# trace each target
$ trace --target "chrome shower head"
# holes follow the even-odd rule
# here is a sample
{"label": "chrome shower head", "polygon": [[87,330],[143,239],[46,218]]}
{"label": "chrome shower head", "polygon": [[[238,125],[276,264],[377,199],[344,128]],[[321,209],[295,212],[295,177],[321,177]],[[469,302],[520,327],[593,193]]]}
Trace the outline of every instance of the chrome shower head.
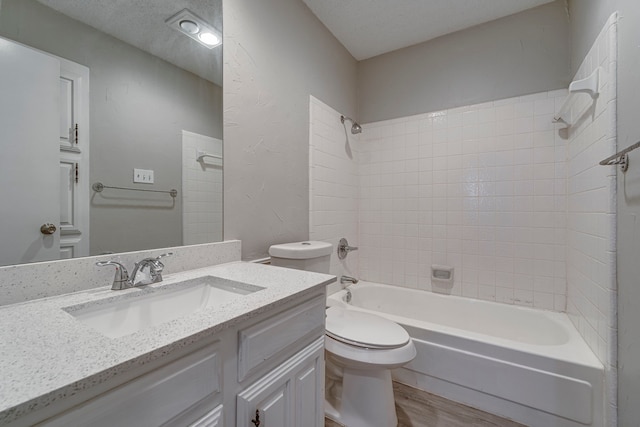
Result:
{"label": "chrome shower head", "polygon": [[359,124],[349,117],[341,116],[341,123],[345,124],[344,123],[346,119],[352,122],[351,133],[355,135],[356,134],[358,134],[362,132],[362,128]]}

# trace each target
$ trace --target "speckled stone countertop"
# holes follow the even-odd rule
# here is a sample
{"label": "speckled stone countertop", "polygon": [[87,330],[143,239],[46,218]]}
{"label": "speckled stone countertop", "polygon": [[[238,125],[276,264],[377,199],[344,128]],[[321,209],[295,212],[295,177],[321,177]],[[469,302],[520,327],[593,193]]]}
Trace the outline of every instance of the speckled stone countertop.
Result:
{"label": "speckled stone countertop", "polygon": [[[155,360],[173,350],[186,347],[205,337],[286,303],[297,296],[334,282],[334,276],[287,269],[253,263],[237,262],[173,274],[165,277],[163,283],[113,292],[107,287],[11,305],[0,308],[0,408],[0,425],[8,424],[31,412],[44,408],[67,397],[106,381],[118,374]],[[238,298],[216,307],[197,311],[183,317],[118,338],[108,338],[80,322],[65,311],[66,307],[110,301],[114,296],[125,297],[146,292],[151,289],[208,275],[215,276],[266,288]]]}

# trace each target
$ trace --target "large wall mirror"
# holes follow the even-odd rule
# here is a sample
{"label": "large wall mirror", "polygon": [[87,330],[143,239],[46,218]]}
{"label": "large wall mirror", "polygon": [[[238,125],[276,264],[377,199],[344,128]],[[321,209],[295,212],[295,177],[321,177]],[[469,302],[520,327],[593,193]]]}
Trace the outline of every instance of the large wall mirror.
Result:
{"label": "large wall mirror", "polygon": [[116,0],[0,0],[0,266],[136,250],[222,241],[222,0]]}

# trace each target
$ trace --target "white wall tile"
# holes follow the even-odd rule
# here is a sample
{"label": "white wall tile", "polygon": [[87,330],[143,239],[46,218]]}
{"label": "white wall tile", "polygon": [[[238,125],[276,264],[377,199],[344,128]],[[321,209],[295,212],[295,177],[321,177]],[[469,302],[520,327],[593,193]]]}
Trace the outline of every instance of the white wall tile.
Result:
{"label": "white wall tile", "polygon": [[[600,160],[614,153],[616,132],[615,89],[616,33],[615,16],[613,25],[609,22],[599,36],[576,74],[576,79],[590,75],[599,65],[601,94],[595,102],[595,109],[590,108],[593,104],[588,96],[578,97],[571,109],[572,119],[576,124],[569,129],[567,144],[567,184],[566,188],[567,216],[566,238],[567,242],[567,273],[568,293],[566,303],[568,314],[590,347],[609,370],[615,362],[610,356],[615,345],[615,308],[615,254],[615,222],[609,219],[615,212],[615,181],[609,179],[616,174],[614,167],[604,167],[597,165]],[[558,300],[555,305],[561,306],[564,301]],[[556,98],[560,103],[564,98]]]}
{"label": "white wall tile", "polygon": [[190,245],[217,241],[221,241],[223,237],[223,186],[222,182],[223,178],[222,160],[213,158],[206,158],[202,161],[197,161],[196,154],[197,149],[211,154],[222,156],[222,140],[209,137],[189,132],[183,131],[182,148],[183,177],[182,181],[183,229],[183,244]]}
{"label": "white wall tile", "polygon": [[[415,149],[409,150],[402,133],[417,120],[413,117],[394,119],[391,128],[384,122],[367,124],[359,140],[360,199],[358,212],[362,252],[360,270],[361,277],[370,281],[380,277],[379,271],[389,271],[393,284],[514,304],[564,311],[567,287],[555,287],[555,281],[565,281],[564,258],[554,259],[552,254],[565,252],[564,233],[558,229],[565,227],[565,204],[555,202],[556,189],[566,189],[564,158],[556,158],[556,143],[564,149],[565,141],[555,139],[553,130],[545,123],[535,128],[536,118],[549,121],[555,109],[556,98],[566,92],[553,91],[552,95],[544,93],[432,113],[421,119]],[[409,270],[389,256],[389,247],[406,256],[407,239],[412,235],[406,233],[408,224],[417,225],[418,258]],[[431,286],[430,263],[450,264],[455,268],[454,283],[450,288]],[[404,170],[383,168],[388,159],[403,161]],[[379,129],[386,126],[390,131],[383,136],[368,129]],[[541,258],[538,270],[531,259],[538,252]],[[417,190],[409,192],[410,184],[417,184]],[[410,217],[418,223],[410,222],[407,212],[416,212]],[[408,194],[418,199],[410,202]],[[406,173],[410,164],[412,175]]]}
{"label": "white wall tile", "polygon": [[[310,239],[325,241],[333,244],[334,248],[331,257],[331,273],[337,276],[346,275],[359,277],[358,266],[359,251],[350,253],[345,260],[338,260],[336,249],[340,238],[347,238],[351,246],[359,246],[358,225],[358,204],[360,189],[360,178],[358,172],[357,136],[345,131],[345,126],[340,121],[341,114],[312,96],[310,102],[310,218]],[[392,126],[403,137],[408,130],[417,131],[419,123],[407,123],[401,120]],[[372,128],[371,135],[380,138],[390,134],[389,126],[381,125]],[[331,285],[330,292],[340,289],[339,283]],[[386,156],[379,161],[390,159]],[[351,129],[348,121],[346,128]]]}

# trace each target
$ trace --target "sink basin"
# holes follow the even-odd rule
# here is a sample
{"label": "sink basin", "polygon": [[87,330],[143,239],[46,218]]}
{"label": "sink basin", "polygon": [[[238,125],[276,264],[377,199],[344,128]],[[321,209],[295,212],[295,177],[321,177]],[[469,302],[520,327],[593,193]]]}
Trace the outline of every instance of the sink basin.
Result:
{"label": "sink basin", "polygon": [[207,308],[215,307],[240,298],[245,295],[264,289],[265,288],[212,276],[203,277],[167,285],[157,288],[141,289],[142,294],[128,294],[121,296],[115,296],[110,299],[77,306],[65,307],[65,311],[84,324],[111,338],[116,338],[128,335],[150,327],[156,326]]}

